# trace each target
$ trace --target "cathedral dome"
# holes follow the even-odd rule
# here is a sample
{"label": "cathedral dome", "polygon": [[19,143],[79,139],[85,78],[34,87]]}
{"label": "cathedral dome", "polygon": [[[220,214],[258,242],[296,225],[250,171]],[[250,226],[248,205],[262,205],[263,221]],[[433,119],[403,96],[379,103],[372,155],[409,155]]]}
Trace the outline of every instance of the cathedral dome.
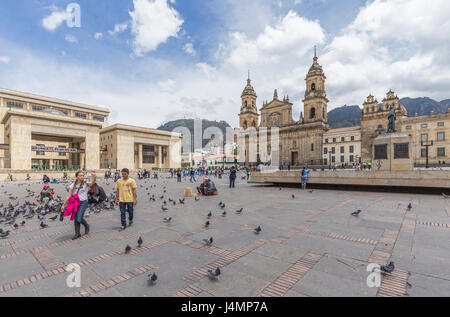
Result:
{"label": "cathedral dome", "polygon": [[242,96],[242,97],[248,95],[256,97],[256,93],[252,85],[251,86],[251,82],[250,77],[247,81],[247,84],[243,91]]}

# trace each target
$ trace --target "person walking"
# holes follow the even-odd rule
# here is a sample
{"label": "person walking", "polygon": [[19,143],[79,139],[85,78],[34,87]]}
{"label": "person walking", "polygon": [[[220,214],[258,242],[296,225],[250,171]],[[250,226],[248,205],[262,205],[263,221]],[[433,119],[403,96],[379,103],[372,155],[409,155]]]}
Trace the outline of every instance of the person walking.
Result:
{"label": "person walking", "polygon": [[311,170],[310,169],[306,169],[306,167],[304,167],[301,172],[301,185],[303,190],[305,190],[307,185],[308,174],[309,174]]}
{"label": "person walking", "polygon": [[230,188],[235,188],[235,181],[237,176],[236,174],[237,172],[234,166],[233,166],[230,171]]}
{"label": "person walking", "polygon": [[123,177],[116,182],[116,195],[115,206],[119,205],[121,214],[121,232],[127,228],[126,214],[128,211],[129,217],[129,226],[133,225],[134,213],[134,208],[137,204],[137,199],[136,190],[137,186],[135,180],[129,177],[129,169],[124,168],[121,173]]}
{"label": "person walking", "polygon": [[194,169],[191,169],[190,174],[190,180],[191,184],[192,182],[196,182],[195,175],[195,173]]}
{"label": "person walking", "polygon": [[[75,231],[75,235],[71,240],[75,240],[81,237],[80,230],[81,224],[85,227],[85,235],[89,234],[90,227],[84,218],[85,212],[88,206],[88,194],[89,190],[96,182],[96,174],[93,170],[91,173],[92,178],[93,178],[91,182],[86,182],[84,172],[80,171],[76,173],[76,181],[69,187],[69,191],[61,208],[61,213],[65,212],[66,206],[70,198],[72,204],[74,200],[79,200],[79,205],[74,211],[75,213],[70,220],[74,220]],[[61,216],[69,216],[65,214]]]}
{"label": "person walking", "polygon": [[182,182],[182,178],[180,177],[182,177],[182,173],[181,169],[178,169],[176,173],[177,177],[177,182],[180,183]]}

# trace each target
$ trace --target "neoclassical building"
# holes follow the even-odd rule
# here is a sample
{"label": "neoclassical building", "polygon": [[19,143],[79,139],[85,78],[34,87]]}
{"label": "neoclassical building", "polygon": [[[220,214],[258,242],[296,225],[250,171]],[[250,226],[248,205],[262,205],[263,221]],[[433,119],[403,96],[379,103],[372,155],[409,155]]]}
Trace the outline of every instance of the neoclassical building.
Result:
{"label": "neoclassical building", "polygon": [[[257,95],[249,78],[241,96],[240,125],[240,161],[244,164],[253,164],[261,161],[268,163],[263,158],[265,153],[280,157],[277,164],[285,166],[326,165],[351,165],[355,163],[372,161],[372,154],[373,142],[376,137],[386,132],[389,110],[394,107],[397,116],[396,125],[396,130],[410,135],[412,139],[413,161],[416,166],[425,165],[427,150],[424,144],[433,144],[428,150],[428,156],[430,164],[438,164],[444,162],[450,165],[450,109],[446,113],[409,117],[406,108],[400,104],[398,96],[390,89],[380,104],[374,96],[369,95],[363,104],[360,126],[330,130],[327,118],[327,106],[328,102],[325,85],[326,77],[316,55],[306,77],[306,90],[304,100],[304,115],[302,112],[298,121],[294,120],[292,116],[292,104],[287,95],[280,99],[276,89],[272,101],[264,101],[259,111],[257,107]],[[279,144],[272,149],[271,133],[276,126],[279,130]],[[267,149],[261,147],[262,135],[267,134]]]}
{"label": "neoclassical building", "polygon": [[[301,165],[322,165],[322,144],[324,131],[329,130],[327,116],[327,106],[328,102],[325,85],[326,77],[316,55],[306,77],[306,93],[303,101],[305,114],[301,113],[299,120],[294,120],[292,116],[292,104],[287,95],[280,99],[276,89],[274,93],[273,100],[269,102],[265,101],[259,113],[256,105],[257,96],[249,78],[241,96],[242,103],[240,114],[241,142],[241,155],[246,158],[241,160],[248,164],[255,163],[260,160],[262,150],[251,134],[256,133],[256,140],[260,139],[261,132],[267,130],[268,136],[267,140],[268,145],[267,152],[276,155],[279,150],[279,164],[296,166]],[[274,127],[279,128],[279,142],[278,149],[271,149],[271,134]],[[256,149],[256,156],[254,152],[252,149]]]}

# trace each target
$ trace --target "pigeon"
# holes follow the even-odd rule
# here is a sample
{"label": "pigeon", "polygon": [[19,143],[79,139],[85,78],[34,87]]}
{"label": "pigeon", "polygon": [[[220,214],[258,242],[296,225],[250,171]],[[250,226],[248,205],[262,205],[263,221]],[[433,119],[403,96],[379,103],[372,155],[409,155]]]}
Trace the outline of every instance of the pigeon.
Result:
{"label": "pigeon", "polygon": [[185,199],[179,199],[179,202],[180,204],[184,204],[185,203]]}
{"label": "pigeon", "polygon": [[138,246],[139,247],[141,247],[143,243],[142,237],[139,237],[138,242],[137,240]]}
{"label": "pigeon", "polygon": [[238,214],[241,214],[243,212],[243,208],[241,208],[235,212]]}
{"label": "pigeon", "polygon": [[221,202],[220,200],[219,206],[222,206],[223,204],[222,200]]}
{"label": "pigeon", "polygon": [[225,210],[222,214],[223,217],[226,217],[227,213]]}
{"label": "pigeon", "polygon": [[295,195],[293,193],[292,195],[292,199],[295,199]]}
{"label": "pigeon", "polygon": [[209,276],[210,278],[215,279],[216,279],[220,276],[221,272],[220,268],[218,267],[214,270],[208,270]]}
{"label": "pigeon", "polygon": [[125,254],[131,253],[129,252],[132,250],[131,246],[127,245],[125,249]]}
{"label": "pigeon", "polygon": [[358,210],[350,214],[353,216],[358,217],[359,215],[362,211],[363,210]]}
{"label": "pigeon", "polygon": [[283,189],[280,187],[279,190],[280,191]]}
{"label": "pigeon", "polygon": [[260,225],[259,227],[258,225],[258,227],[254,229],[255,234],[260,234],[262,230]]}
{"label": "pigeon", "polygon": [[165,212],[169,210],[169,209],[163,206],[161,208],[163,212]]}
{"label": "pigeon", "polygon": [[54,221],[58,218],[58,214],[57,216],[51,217],[50,220]]}
{"label": "pigeon", "polygon": [[407,209],[410,210],[412,209],[412,205],[413,204],[409,203]]}
{"label": "pigeon", "polygon": [[207,216],[208,219],[212,217],[212,212],[209,212]]}
{"label": "pigeon", "polygon": [[196,203],[197,202],[201,199],[200,198],[196,196],[195,199]]}
{"label": "pigeon", "polygon": [[9,235],[10,231],[9,230],[5,232],[1,234],[0,233],[0,238],[4,239],[5,238]]}
{"label": "pigeon", "polygon": [[392,273],[395,268],[395,266],[394,262],[391,261],[388,265],[384,266],[382,266],[381,265],[380,270],[385,273],[390,273],[388,274]]}
{"label": "pigeon", "polygon": [[222,210],[227,206],[225,204],[222,204],[221,208]]}
{"label": "pigeon", "polygon": [[203,242],[206,243],[204,244],[209,246],[213,244],[213,237],[209,238],[211,239],[203,239]]}
{"label": "pigeon", "polygon": [[205,227],[208,228],[210,226],[210,222],[208,221],[205,223]]}
{"label": "pigeon", "polygon": [[18,229],[19,225],[17,223],[12,226],[16,229]]}
{"label": "pigeon", "polygon": [[315,191],[311,190],[308,192],[312,194],[312,193]]}
{"label": "pigeon", "polygon": [[444,193],[442,193],[442,195],[444,199],[448,199],[449,197],[449,195],[447,195]]}
{"label": "pigeon", "polygon": [[22,220],[21,225],[24,226],[26,222],[24,220],[23,222]]}
{"label": "pigeon", "polygon": [[43,229],[48,227],[49,226],[42,221],[40,225],[41,229],[42,227]]}
{"label": "pigeon", "polygon": [[166,217],[168,218],[164,218],[164,222],[169,223],[172,221],[172,217]]}
{"label": "pigeon", "polygon": [[155,274],[157,273],[152,273],[148,275],[148,280],[149,284],[153,284],[156,283],[156,282],[158,278],[159,277]]}

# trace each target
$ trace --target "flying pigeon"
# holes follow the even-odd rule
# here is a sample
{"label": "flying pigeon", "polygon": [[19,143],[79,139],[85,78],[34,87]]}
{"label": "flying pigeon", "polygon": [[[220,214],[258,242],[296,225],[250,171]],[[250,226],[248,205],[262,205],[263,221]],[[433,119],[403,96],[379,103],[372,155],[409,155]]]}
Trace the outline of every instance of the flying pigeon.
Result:
{"label": "flying pigeon", "polygon": [[168,223],[171,222],[172,218],[173,217],[166,217],[168,218],[164,218],[164,222]]}

